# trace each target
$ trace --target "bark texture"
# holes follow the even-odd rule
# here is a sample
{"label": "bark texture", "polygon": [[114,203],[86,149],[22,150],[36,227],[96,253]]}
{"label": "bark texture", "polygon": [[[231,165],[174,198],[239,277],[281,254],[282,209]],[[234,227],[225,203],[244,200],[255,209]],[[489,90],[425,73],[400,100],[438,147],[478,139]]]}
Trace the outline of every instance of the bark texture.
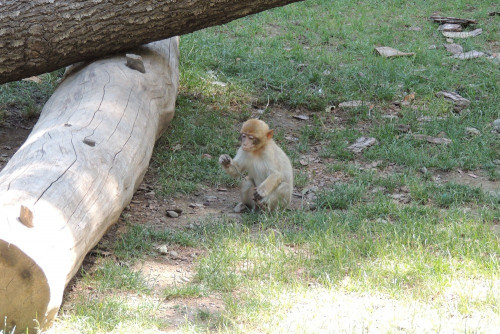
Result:
{"label": "bark texture", "polygon": [[51,71],[82,61],[90,60],[151,42],[188,33],[211,26],[223,24],[241,17],[301,0],[110,0],[9,0],[0,2],[0,84]]}
{"label": "bark texture", "polygon": [[[45,106],[35,127],[25,142],[0,173],[0,319],[5,320],[9,329],[15,326],[20,332],[26,328],[33,329],[39,323],[43,329],[53,320],[61,304],[64,288],[77,271],[88,251],[96,244],[111,225],[115,223],[124,207],[128,204],[146,172],[155,142],[173,117],[178,85],[178,37],[152,43],[135,50],[132,55],[119,55],[94,62],[67,75]],[[127,58],[133,58],[136,65],[127,65]],[[138,63],[142,63],[144,73],[136,68]]]}

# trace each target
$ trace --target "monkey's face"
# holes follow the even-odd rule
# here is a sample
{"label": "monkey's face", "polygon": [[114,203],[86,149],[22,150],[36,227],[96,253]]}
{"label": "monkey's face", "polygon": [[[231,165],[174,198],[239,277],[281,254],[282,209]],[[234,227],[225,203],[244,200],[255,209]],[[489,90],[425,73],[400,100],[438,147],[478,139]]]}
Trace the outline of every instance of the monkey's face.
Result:
{"label": "monkey's face", "polygon": [[267,124],[260,120],[254,119],[250,119],[243,124],[240,134],[241,134],[241,148],[247,152],[251,152],[257,154],[263,149],[272,138],[273,134],[273,130],[270,130]]}
{"label": "monkey's face", "polygon": [[263,145],[262,141],[258,138],[251,134],[241,133],[240,139],[241,141],[241,147],[244,151],[249,152],[253,152],[259,150]]}

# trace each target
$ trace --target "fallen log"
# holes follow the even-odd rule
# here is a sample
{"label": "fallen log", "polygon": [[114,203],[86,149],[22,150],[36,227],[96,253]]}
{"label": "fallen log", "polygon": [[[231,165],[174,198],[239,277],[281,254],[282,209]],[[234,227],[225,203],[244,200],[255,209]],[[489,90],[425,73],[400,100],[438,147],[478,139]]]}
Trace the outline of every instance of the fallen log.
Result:
{"label": "fallen log", "polygon": [[98,58],[151,42],[189,33],[211,26],[220,25],[245,16],[301,0],[120,0],[111,1],[103,0],[81,0],[63,1],[33,0],[29,1],[7,0],[0,2],[0,84],[48,72],[79,62]]}
{"label": "fallen log", "polygon": [[[28,138],[0,173],[0,319],[6,319],[7,331],[15,326],[17,331],[47,327],[56,316],[62,300],[64,288],[78,270],[86,254],[118,219],[122,210],[128,204],[146,172],[155,142],[172,119],[178,86],[178,37],[149,44],[131,51],[131,55],[122,54],[93,62],[80,69],[76,68],[65,77],[43,109],[39,119]],[[127,59],[133,59],[135,65],[127,64]]]}

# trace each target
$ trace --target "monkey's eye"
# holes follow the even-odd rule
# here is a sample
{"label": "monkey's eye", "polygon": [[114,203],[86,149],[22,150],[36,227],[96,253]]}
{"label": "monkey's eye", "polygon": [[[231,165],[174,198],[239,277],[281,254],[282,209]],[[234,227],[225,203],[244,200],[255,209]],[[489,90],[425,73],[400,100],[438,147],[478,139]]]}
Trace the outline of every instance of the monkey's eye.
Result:
{"label": "monkey's eye", "polygon": [[254,136],[249,136],[248,138],[251,140],[255,139],[254,138]]}

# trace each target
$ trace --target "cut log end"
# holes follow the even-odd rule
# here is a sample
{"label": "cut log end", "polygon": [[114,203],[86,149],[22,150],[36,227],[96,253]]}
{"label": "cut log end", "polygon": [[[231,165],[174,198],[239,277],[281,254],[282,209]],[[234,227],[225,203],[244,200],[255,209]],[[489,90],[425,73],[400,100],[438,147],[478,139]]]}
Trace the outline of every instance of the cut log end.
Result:
{"label": "cut log end", "polygon": [[[0,302],[0,319],[5,322],[7,332],[10,332],[15,326],[16,332],[26,333],[26,329],[30,333],[34,333],[36,328],[44,328],[53,320],[58,310],[47,310],[47,306],[50,299],[50,289],[46,278],[40,267],[29,257],[16,246],[0,239],[0,291],[2,291]],[[44,319],[41,324],[37,319]]]}

